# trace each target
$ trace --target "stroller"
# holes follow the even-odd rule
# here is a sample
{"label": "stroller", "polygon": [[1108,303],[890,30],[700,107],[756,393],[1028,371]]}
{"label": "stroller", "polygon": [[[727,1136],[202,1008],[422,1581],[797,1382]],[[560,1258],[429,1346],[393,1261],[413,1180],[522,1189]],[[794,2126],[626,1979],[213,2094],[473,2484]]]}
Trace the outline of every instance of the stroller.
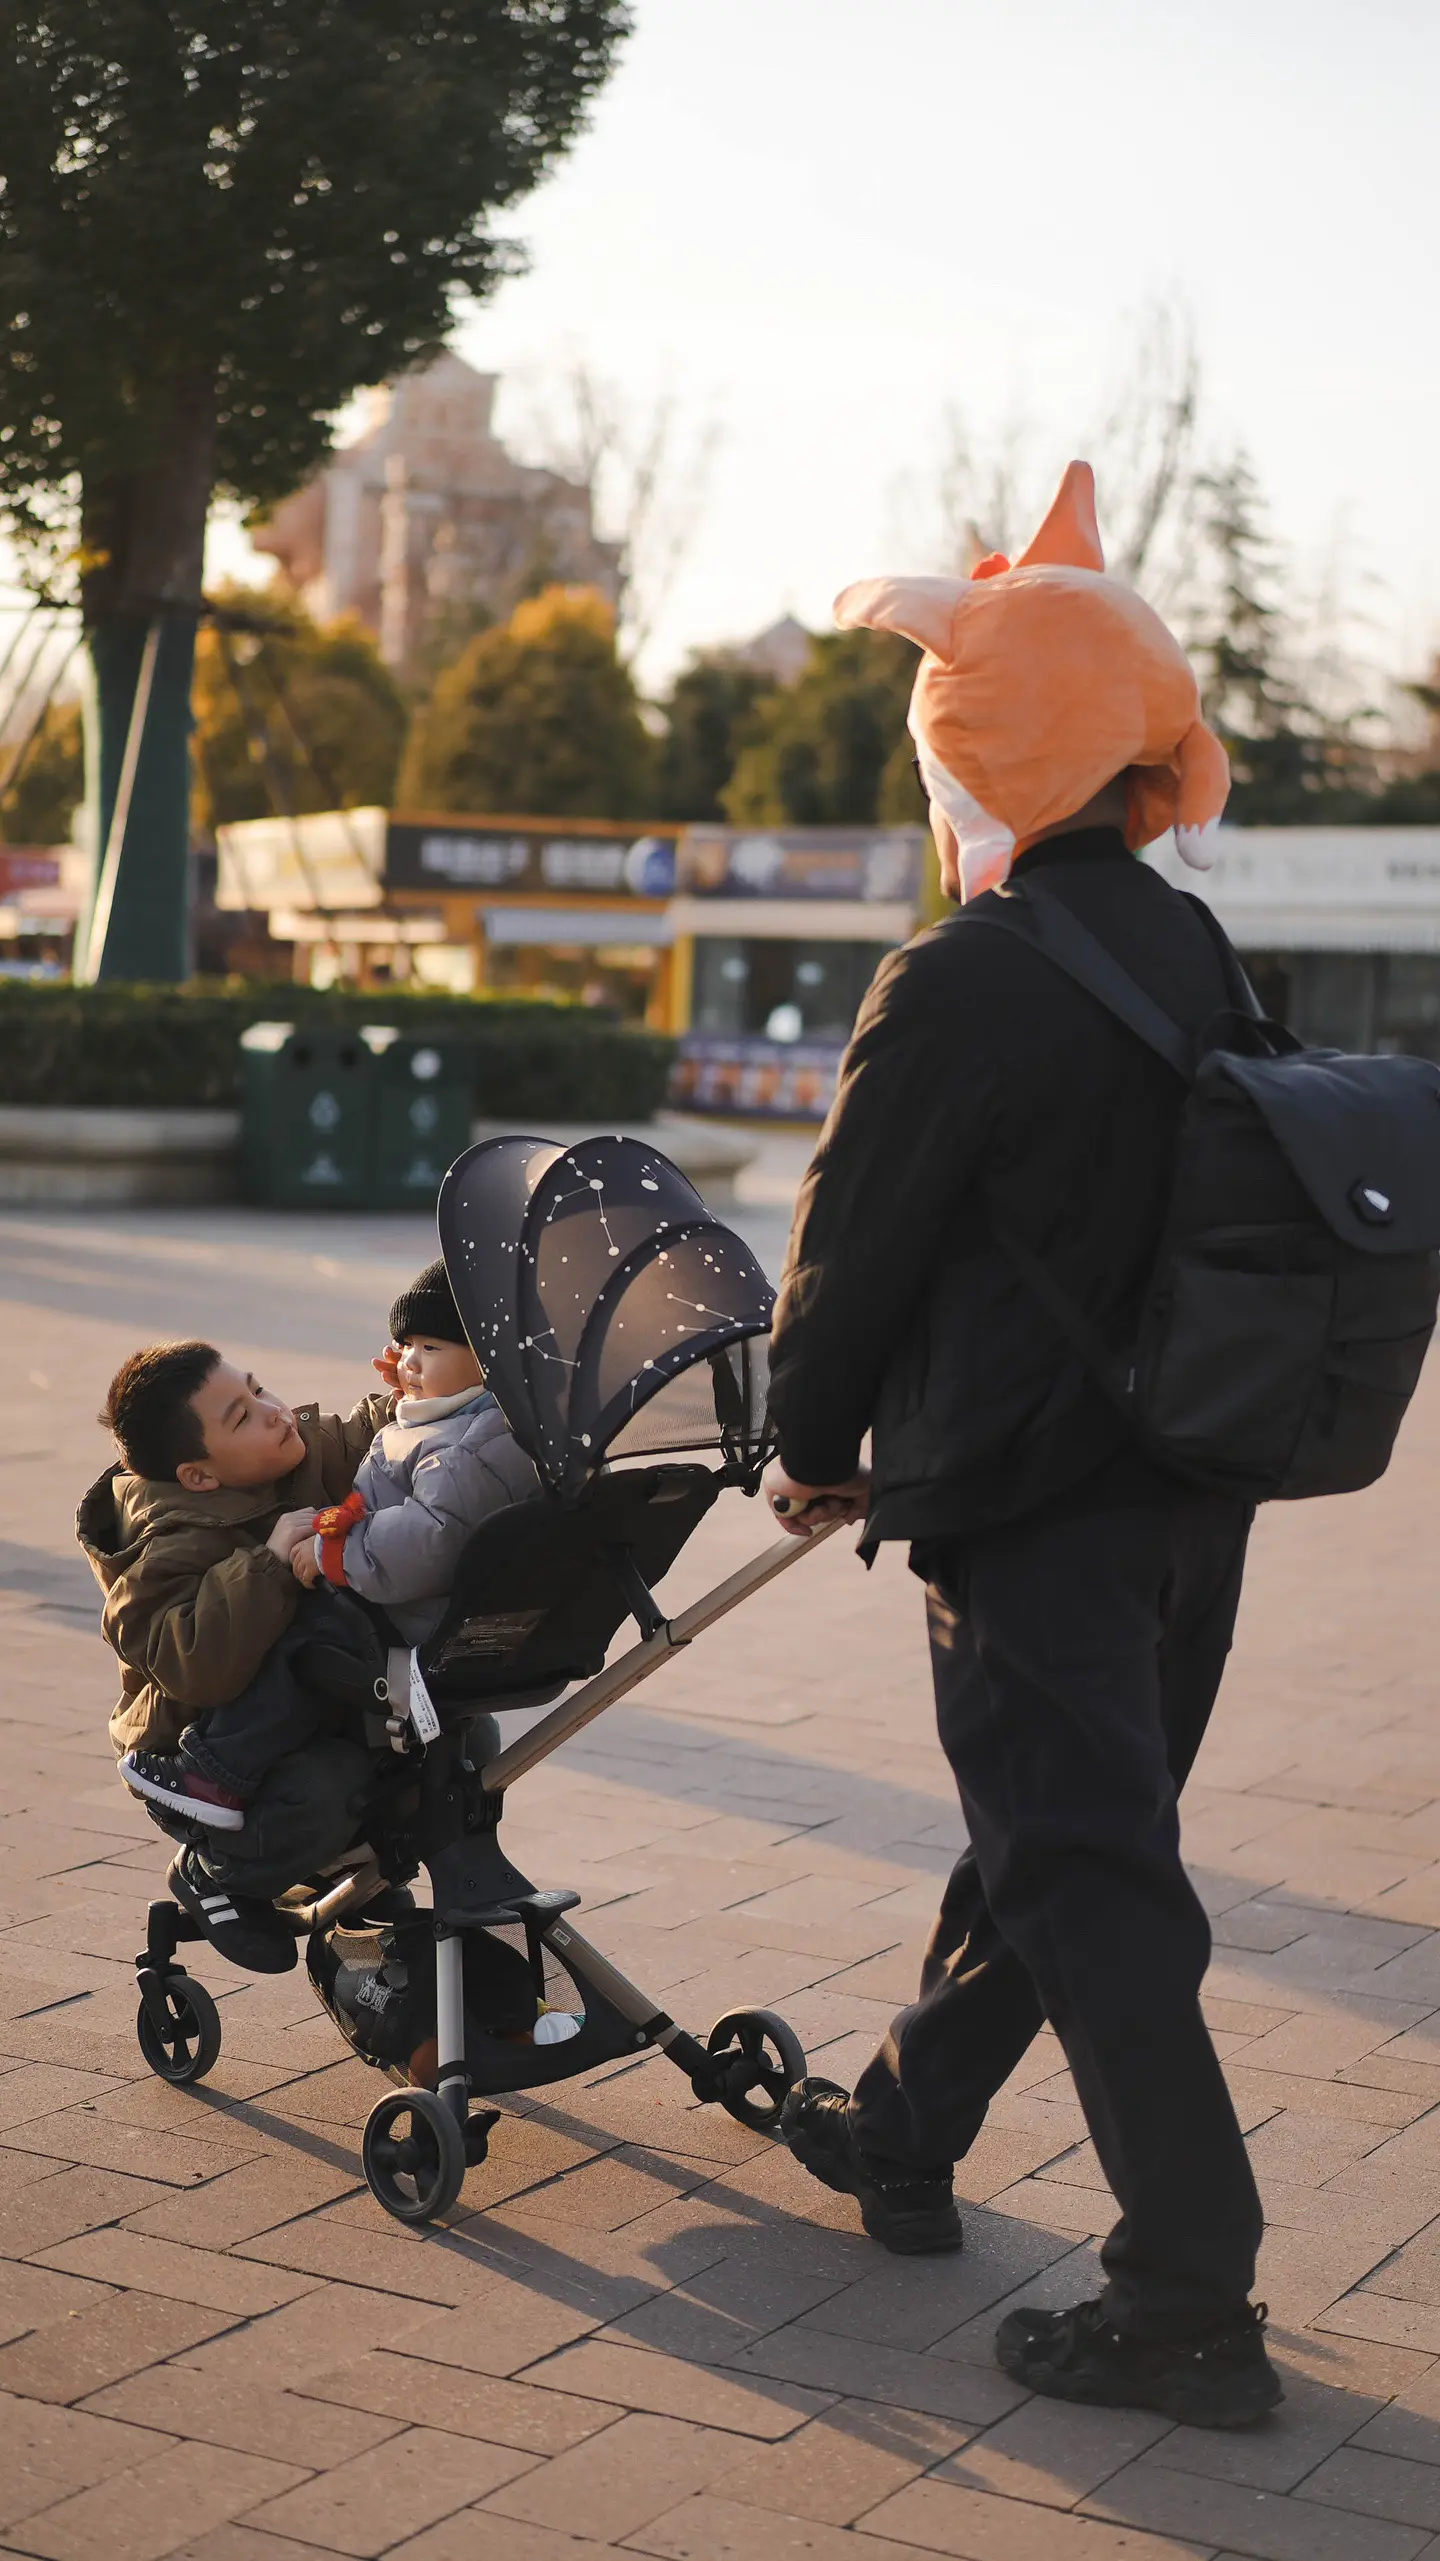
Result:
{"label": "stroller", "polygon": [[[499,1835],[507,1788],[815,1544],[784,1537],[671,1621],[652,1592],[727,1486],[755,1494],[767,1455],[766,1342],[774,1296],[756,1260],[667,1158],[632,1139],[600,1136],[570,1148],[517,1135],[472,1146],[449,1171],[438,1198],[439,1238],[458,1308],[509,1426],[540,1472],[542,1494],[490,1517],[466,1545],[443,1621],[418,1649],[391,1647],[367,1711],[368,1740],[389,1750],[363,1831],[335,1874],[299,1883],[277,1906],[306,1940],[310,1981],[350,2046],[395,2085],[377,2099],[364,2128],[361,2163],[372,2194],[398,2221],[420,2225],[455,2203],[468,2166],[483,2160],[497,2111],[471,2102],[546,2085],[658,2047],[690,2080],[698,2100],[719,2103],[748,2128],[771,2133],[806,2057],[790,2026],[766,2009],[728,2011],[700,2041],[625,1978],[567,1917],[581,1898],[569,1888],[537,1889],[506,1857]],[[176,1956],[200,1927],[168,1897],[151,1904],[146,1946],[138,1958],[138,2039],[150,2068],[172,2084],[202,2080],[221,2050],[220,2014]],[[545,2045],[524,2032],[561,1987],[583,2019],[568,2041]],[[606,1652],[628,1616],[640,1640],[607,1666]],[[506,1746],[498,1719],[521,1709],[533,1720]],[[432,1905],[417,1906],[409,1884],[424,1869]]]}

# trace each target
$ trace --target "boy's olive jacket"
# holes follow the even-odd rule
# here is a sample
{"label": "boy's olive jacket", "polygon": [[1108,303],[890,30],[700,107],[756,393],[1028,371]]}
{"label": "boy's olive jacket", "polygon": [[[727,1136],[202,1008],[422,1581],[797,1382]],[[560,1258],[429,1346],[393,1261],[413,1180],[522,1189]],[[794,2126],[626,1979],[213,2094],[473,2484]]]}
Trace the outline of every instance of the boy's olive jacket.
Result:
{"label": "boy's olive jacket", "polygon": [[101,1630],[122,1664],[122,1694],[108,1728],[118,1755],[132,1748],[173,1751],[186,1724],[244,1689],[292,1617],[301,1588],[287,1562],[264,1545],[282,1512],[342,1502],[376,1433],[393,1414],[394,1396],[376,1393],[360,1401],[348,1417],[321,1416],[313,1405],[295,1409],[307,1455],[275,1485],[194,1494],[177,1483],[144,1481],[123,1470],[108,1470],[89,1488],[77,1512],[76,1533],[105,1595]]}

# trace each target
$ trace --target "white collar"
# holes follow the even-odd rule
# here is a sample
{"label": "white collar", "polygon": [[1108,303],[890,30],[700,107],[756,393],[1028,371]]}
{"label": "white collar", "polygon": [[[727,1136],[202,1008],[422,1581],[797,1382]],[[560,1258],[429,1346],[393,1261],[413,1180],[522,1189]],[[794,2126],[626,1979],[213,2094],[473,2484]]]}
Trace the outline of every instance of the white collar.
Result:
{"label": "white collar", "polygon": [[1014,859],[1017,839],[1009,828],[986,810],[938,760],[915,721],[912,709],[909,726],[916,745],[922,785],[930,801],[939,805],[955,836],[961,883],[961,903],[967,903],[985,892],[1001,886],[1008,877]]}
{"label": "white collar", "polygon": [[445,1418],[484,1398],[488,1391],[482,1384],[446,1397],[420,1398],[403,1395],[398,1399],[395,1409],[395,1420],[406,1426],[428,1424]]}

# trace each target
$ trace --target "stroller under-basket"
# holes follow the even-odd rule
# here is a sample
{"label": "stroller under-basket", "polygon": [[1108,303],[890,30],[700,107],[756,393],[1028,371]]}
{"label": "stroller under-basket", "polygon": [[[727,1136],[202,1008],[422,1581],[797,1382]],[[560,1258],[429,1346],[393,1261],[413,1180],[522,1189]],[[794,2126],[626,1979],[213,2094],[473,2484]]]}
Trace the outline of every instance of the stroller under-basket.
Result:
{"label": "stroller under-basket", "polygon": [[[391,1746],[364,1828],[338,1874],[302,1882],[280,1904],[304,1937],[312,1984],[352,2047],[398,2085],[376,2100],[363,2132],[363,2173],[378,2201],[403,2222],[421,2223],[454,2203],[469,2165],[484,2158],[495,2112],[471,2101],[548,2084],[657,2047],[689,2077],[696,2095],[769,2132],[806,2058],[791,2028],[768,2010],[730,2011],[699,2041],[613,1966],[567,1918],[580,1898],[571,1888],[537,1890],[507,1858],[498,1838],[507,1787],[813,1545],[785,1537],[670,1621],[653,1592],[724,1488],[755,1492],[766,1456],[765,1351],[773,1294],[754,1257],[667,1159],[633,1139],[597,1138],[569,1148],[517,1135],[473,1147],[450,1169],[439,1198],[440,1239],[457,1306],[513,1433],[535,1462],[544,1493],[489,1518],[466,1546],[443,1623],[419,1649],[393,1648],[369,1718],[372,1742]],[[176,1957],[199,1927],[168,1897],[152,1904],[139,1977],[138,2039],[151,2069],[176,2084],[203,2079],[220,2053],[216,2004]],[[523,2027],[568,1984],[584,2021],[567,2042],[538,2045]],[[641,1640],[606,1667],[607,1649],[628,1616]],[[498,1717],[519,1709],[533,1720],[505,1747]],[[432,1906],[417,1906],[408,1885],[424,1869]]]}

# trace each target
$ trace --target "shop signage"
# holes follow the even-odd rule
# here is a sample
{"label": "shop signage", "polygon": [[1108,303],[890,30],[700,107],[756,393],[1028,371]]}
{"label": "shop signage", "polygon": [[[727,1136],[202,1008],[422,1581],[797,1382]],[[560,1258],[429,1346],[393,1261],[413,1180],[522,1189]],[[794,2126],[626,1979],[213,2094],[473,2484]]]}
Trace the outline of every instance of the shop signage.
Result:
{"label": "shop signage", "polygon": [[525,830],[390,820],[386,833],[385,887],[432,892],[447,889],[522,893],[550,892],[572,899],[585,895],[666,899],[675,889],[675,846],[672,838],[656,835],[568,835],[556,828]]}
{"label": "shop signage", "polygon": [[60,882],[61,870],[58,854],[47,850],[27,848],[0,848],[0,896],[8,896],[27,889],[53,887]]}
{"label": "shop signage", "polygon": [[925,835],[922,828],[813,828],[748,830],[694,825],[680,839],[677,885],[692,897],[813,899],[892,903],[913,901],[919,892]]}
{"label": "shop signage", "polygon": [[783,1044],[761,1036],[735,1036],[689,1033],[682,1038],[671,1078],[670,1099],[676,1107],[700,1112],[808,1120],[823,1120],[833,1098],[845,1044],[837,1040]]}

